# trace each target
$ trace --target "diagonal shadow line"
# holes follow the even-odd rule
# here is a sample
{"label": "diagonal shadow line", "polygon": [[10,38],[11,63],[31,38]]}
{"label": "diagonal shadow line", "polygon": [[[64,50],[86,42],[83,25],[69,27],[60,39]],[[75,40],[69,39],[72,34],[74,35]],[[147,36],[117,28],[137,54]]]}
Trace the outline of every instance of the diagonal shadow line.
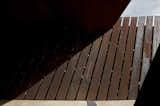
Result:
{"label": "diagonal shadow line", "polygon": [[[2,39],[2,43],[3,47],[2,51],[1,60],[4,64],[2,69],[6,69],[1,71],[0,78],[0,85],[1,83],[0,92],[0,99],[14,99],[15,97],[23,92],[34,84],[41,79],[46,75],[63,63],[68,59],[70,59],[73,55],[81,50],[100,36],[106,31],[109,30],[119,17],[122,12],[127,4],[125,6],[124,3],[118,11],[114,10],[113,15],[108,17],[109,21],[107,26],[103,29],[93,33],[94,34],[89,34],[84,32],[79,29],[79,26],[74,26],[68,21],[61,23],[60,22],[64,21],[64,17],[59,17],[53,21],[51,16],[47,21],[40,22],[42,21],[30,22],[25,21],[23,24],[22,20],[18,21],[13,17],[6,17],[4,21],[4,29],[7,30],[5,38]],[[41,54],[43,47],[47,51],[45,59],[41,59]],[[12,75],[16,73],[15,77],[15,81],[12,82]],[[11,81],[14,86],[8,87]],[[69,26],[69,29],[66,30],[65,26]],[[75,49],[73,52],[73,47]],[[25,59],[23,63],[23,59]],[[30,86],[29,85],[30,82]]]}
{"label": "diagonal shadow line", "polygon": [[[11,32],[13,33],[17,35],[17,36],[10,38],[12,39],[8,38],[4,39],[4,48],[8,48],[5,50],[3,50],[4,54],[3,57],[6,57],[5,58],[1,60],[4,64],[4,70],[1,71],[0,78],[1,87],[0,88],[0,99],[13,99],[20,94],[30,87],[45,76],[69,59],[78,52],[82,50],[85,47],[92,42],[102,34],[95,34],[89,35],[76,29],[72,27],[71,28],[66,30],[59,28],[54,28],[58,30],[54,31],[46,29],[42,30],[38,30],[33,31],[31,27],[31,29],[25,28],[30,26],[29,24],[28,26],[24,26],[25,30],[21,30],[20,32]],[[31,33],[36,33],[35,37],[31,37],[26,35],[33,34]],[[44,36],[41,38],[36,38],[38,34]],[[23,37],[18,37],[22,34],[23,32]],[[58,36],[55,34],[58,34],[62,36]],[[5,43],[7,42],[11,42],[9,44]],[[55,36],[50,36],[53,34]],[[107,30],[110,28],[109,26]],[[15,76],[13,79],[13,75]],[[12,85],[8,84],[12,83]],[[15,81],[12,80],[14,79]]]}

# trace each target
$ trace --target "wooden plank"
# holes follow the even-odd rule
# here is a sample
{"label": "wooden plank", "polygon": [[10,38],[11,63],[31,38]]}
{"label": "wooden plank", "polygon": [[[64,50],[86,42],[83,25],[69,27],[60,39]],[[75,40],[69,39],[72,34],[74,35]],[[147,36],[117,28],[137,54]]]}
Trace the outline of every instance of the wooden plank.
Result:
{"label": "wooden plank", "polygon": [[[99,87],[99,92],[98,97],[100,96],[99,93],[100,94],[104,97],[106,98],[104,99],[108,99],[107,97],[110,84],[111,76],[113,71],[112,67],[113,68],[115,57],[116,52],[118,44],[118,42],[120,34],[121,27],[117,22],[117,26],[114,27],[114,31],[112,36],[109,50],[107,58],[105,63],[104,70],[104,71],[101,77],[102,77],[101,80],[100,89]],[[121,20],[120,21],[121,23]]]}
{"label": "wooden plank", "polygon": [[85,100],[87,96],[87,92],[90,82],[93,70],[94,70],[95,62],[96,64],[97,57],[101,43],[102,39],[102,37],[98,38],[95,42],[94,40],[93,46],[92,46],[90,55],[87,63],[85,72],[84,72],[80,86],[77,97],[76,99],[79,100]]}
{"label": "wooden plank", "polygon": [[87,60],[89,56],[89,54],[92,44],[88,45],[84,50],[83,48],[82,52],[80,56],[80,59],[79,59],[77,67],[75,72],[73,76],[73,78],[71,82],[70,87],[68,91],[68,93],[66,97],[67,100],[72,100],[76,99],[76,97],[80,84],[80,80],[81,82],[82,75],[85,70]]}
{"label": "wooden plank", "polygon": [[[102,60],[98,60],[96,64],[92,79],[89,89],[87,97],[88,100],[93,100],[93,99],[95,100],[97,96],[99,87],[101,82],[101,78],[102,76],[101,76],[103,72],[103,67],[105,66],[101,66],[104,64],[100,62]],[[109,49],[109,53],[107,54],[109,54],[108,58],[112,58],[110,59],[113,60],[111,59],[115,57],[113,56],[109,56],[112,54],[114,54],[115,49],[113,49],[117,47],[116,46],[118,38],[120,27],[121,20],[118,20],[118,21],[114,27],[114,29],[113,34],[111,39],[112,41],[111,45]],[[103,90],[101,89],[104,94],[105,94],[105,90],[103,87]],[[108,61],[110,60],[107,61],[112,63],[112,61]],[[105,77],[103,73],[103,77],[105,78],[106,76]],[[103,62],[106,60],[104,59],[102,62]],[[101,85],[105,85],[103,84],[105,83],[101,84]],[[114,47],[114,48],[111,47],[115,46]]]}
{"label": "wooden plank", "polygon": [[68,65],[67,71],[65,75],[61,84],[61,86],[58,93],[56,97],[56,99],[58,99],[61,100],[59,99],[64,100],[66,97],[67,93],[70,83],[72,79],[73,74],[75,71],[78,61],[80,53],[81,52],[78,53],[74,56],[72,57]]}
{"label": "wooden plank", "polygon": [[131,67],[133,59],[133,52],[135,41],[136,35],[136,31],[137,27],[136,29],[137,18],[133,17],[131,19],[131,23],[130,27],[129,32],[127,43],[126,52],[125,51],[124,65],[122,71],[122,75],[119,89],[118,94],[118,98],[123,99],[125,99],[126,100],[128,96],[129,81],[130,79]]}
{"label": "wooden plank", "polygon": [[47,93],[46,99],[55,99],[56,96],[59,89],[59,87],[63,78],[64,73],[65,74],[68,62],[67,60],[65,63],[64,63],[60,66],[58,68],[55,73],[55,76],[51,82],[50,88],[49,89]]}
{"label": "wooden plank", "polygon": [[37,94],[35,98],[37,100],[44,100],[46,97],[46,95],[52,80],[54,78],[55,72],[57,70],[54,70],[42,79],[41,84],[38,90]]}
{"label": "wooden plank", "polygon": [[156,16],[155,19],[154,25],[155,25],[154,27],[153,40],[152,55],[152,60],[154,58],[155,54],[160,43],[160,16]]}
{"label": "wooden plank", "polygon": [[13,100],[9,101],[5,100],[1,100],[0,103],[1,104],[3,104],[0,106],[133,106],[133,105],[135,102],[135,100],[124,100],[108,101],[64,101],[48,100],[43,101],[45,100]]}
{"label": "wooden plank", "polygon": [[27,91],[25,96],[24,99],[31,100],[35,99],[37,93],[40,85],[41,83],[41,81],[38,82],[30,87]]}
{"label": "wooden plank", "polygon": [[144,31],[145,17],[139,17],[138,27],[137,32],[137,36],[136,40],[135,49],[133,61],[133,66],[131,74],[131,78],[129,92],[129,97],[127,98],[132,99],[136,99],[138,92],[139,80],[141,68],[142,56],[143,40]]}
{"label": "wooden plank", "polygon": [[152,34],[153,36],[152,31],[153,30],[152,23],[153,21],[151,16],[149,17],[147,17],[147,22],[145,32],[144,39],[143,48],[143,52],[142,67],[141,73],[140,84],[140,89],[148,72],[150,65],[151,60],[152,56],[151,58],[152,48]]}
{"label": "wooden plank", "polygon": [[[110,37],[111,39],[112,29],[109,30],[109,31],[105,33],[103,37],[102,42],[99,53],[97,59],[97,61],[95,65],[95,69],[93,70],[92,75],[94,73],[94,76],[95,74],[94,78],[97,74],[98,75],[99,72],[100,74],[103,70],[103,68],[105,61],[105,59],[107,54],[109,43]],[[86,94],[88,91],[89,85],[88,85]],[[90,80],[87,81],[90,81],[91,84],[91,77]],[[86,96],[87,98],[87,93]],[[95,71],[97,72],[93,72]]]}
{"label": "wooden plank", "polygon": [[114,64],[112,76],[110,86],[108,95],[108,99],[114,100],[118,99],[118,92],[119,84],[121,76],[121,72],[123,63],[124,56],[126,45],[127,38],[128,34],[128,30],[129,18],[124,18],[123,27],[122,25],[121,32],[119,42],[119,43],[116,54],[115,58],[115,62]]}
{"label": "wooden plank", "polygon": [[[102,72],[103,70],[103,68],[105,61],[106,56],[108,51],[109,41],[111,37],[112,31],[114,30],[111,29],[103,35],[102,44],[101,45],[97,59],[97,61],[95,65],[95,70],[94,68],[92,74],[93,74],[94,70],[98,71],[96,72],[97,73],[93,75],[98,75],[97,74]],[[81,99],[83,99],[88,96],[87,95],[86,93],[88,92],[89,85],[87,86],[86,87],[83,91],[83,95],[81,94],[82,95]],[[87,80],[89,81],[87,82],[91,82],[91,78]],[[97,99],[101,99],[103,98],[99,98]]]}

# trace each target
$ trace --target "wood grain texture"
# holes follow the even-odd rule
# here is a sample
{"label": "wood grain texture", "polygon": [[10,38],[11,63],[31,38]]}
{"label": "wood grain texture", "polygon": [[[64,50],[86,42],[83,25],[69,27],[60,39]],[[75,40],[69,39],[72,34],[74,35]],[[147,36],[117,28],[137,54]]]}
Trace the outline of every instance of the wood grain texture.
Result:
{"label": "wood grain texture", "polygon": [[131,69],[132,65],[133,55],[133,51],[135,42],[136,34],[136,29],[137,29],[136,27],[137,19],[136,17],[132,17],[131,20],[131,24],[129,29],[129,33],[128,37],[126,50],[124,60],[124,64],[122,70],[122,74],[121,78],[120,85],[118,93],[118,98],[121,99],[127,99],[128,95],[129,84],[130,78]]}
{"label": "wood grain texture", "polygon": [[68,65],[68,67],[62,82],[60,88],[56,97],[57,100],[65,100],[66,98],[67,92],[71,82],[73,74],[76,70],[77,63],[79,58],[80,52],[73,57],[71,59]]}
{"label": "wood grain texture", "polygon": [[139,17],[138,27],[137,32],[136,42],[135,45],[135,49],[133,61],[133,66],[131,74],[131,79],[129,91],[129,99],[136,99],[138,92],[139,80],[141,68],[142,57],[143,43],[144,31],[145,17]]}
{"label": "wood grain texture", "polygon": [[[103,86],[104,86],[106,85],[106,81],[102,82],[102,84],[101,83],[101,78],[105,79],[106,76],[104,76],[109,74],[103,72],[104,68],[103,70],[99,70],[99,66],[97,67],[96,67],[93,75],[92,80],[88,93],[87,99],[90,100],[96,99],[98,92],[99,86],[101,87],[100,90],[106,90],[108,89],[104,89]],[[112,35],[110,47],[108,53],[108,59],[107,57],[108,61],[103,65],[105,65],[109,63],[113,64],[114,57],[115,56],[111,56],[112,54],[114,55],[114,53],[116,49],[117,41],[119,36],[120,26],[121,19],[119,20],[118,21],[114,27],[113,31],[113,35]],[[102,86],[100,86],[100,83],[102,85],[104,85]],[[102,76],[103,74],[103,78]],[[105,69],[106,71],[106,68]]]}
{"label": "wood grain texture", "polygon": [[35,98],[37,100],[42,100],[46,99],[46,95],[48,91],[51,84],[52,79],[54,78],[55,72],[57,70],[54,70],[42,79],[41,84],[38,90],[37,94]]}
{"label": "wood grain texture", "polygon": [[115,57],[115,62],[114,64],[112,76],[109,90],[108,99],[114,100],[112,99],[117,100],[118,98],[118,94],[119,86],[121,75],[121,73],[123,65],[124,56],[126,45],[126,43],[128,35],[128,30],[129,18],[124,18],[123,25],[121,29],[120,37],[118,46],[117,51]]}
{"label": "wood grain texture", "polygon": [[152,32],[153,28],[152,25],[153,19],[152,21],[153,17],[147,17],[147,21],[146,25],[144,38],[143,47],[143,51],[142,66],[141,72],[140,85],[140,89],[148,72],[150,65],[151,60],[152,46],[152,34],[153,36]]}
{"label": "wood grain texture", "polygon": [[59,67],[58,68],[55,73],[55,77],[52,79],[51,84],[47,93],[46,99],[55,99],[56,96],[59,89],[59,87],[63,78],[64,73],[65,74],[68,62],[67,60],[65,63],[64,63]]}
{"label": "wood grain texture", "polygon": [[157,16],[155,17],[154,26],[155,24],[154,28],[153,37],[153,41],[152,54],[152,60],[154,58],[156,51],[160,43],[160,16]]}
{"label": "wood grain texture", "polygon": [[74,75],[71,82],[69,89],[67,94],[66,99],[71,100],[77,99],[76,98],[77,94],[80,84],[80,82],[82,78],[82,76],[85,70],[87,61],[89,56],[90,50],[92,46],[92,44],[88,45],[85,49],[84,48],[80,56],[80,59],[79,59],[77,67],[75,73],[74,71]]}
{"label": "wood grain texture", "polygon": [[41,81],[38,82],[32,86],[32,87],[28,89],[24,98],[24,99],[29,100],[30,99],[32,99],[30,100],[35,99],[36,96],[40,85],[41,83]]}
{"label": "wood grain texture", "polygon": [[94,68],[97,58],[98,52],[99,54],[99,49],[102,41],[102,37],[98,38],[97,40],[93,42],[93,46],[92,46],[88,61],[87,62],[86,69],[83,75],[82,74],[82,79],[78,93],[77,97],[75,98],[78,100],[85,100],[87,96],[87,93],[90,82]]}
{"label": "wood grain texture", "polygon": [[[99,73],[102,73],[103,72],[103,68],[105,63],[105,61],[108,51],[109,43],[113,29],[111,29],[104,35],[102,43],[98,57],[96,67],[95,65],[95,70],[99,70]],[[97,99],[105,99],[104,94],[103,96],[104,92],[102,93],[103,92],[99,92],[98,96],[97,94]]]}

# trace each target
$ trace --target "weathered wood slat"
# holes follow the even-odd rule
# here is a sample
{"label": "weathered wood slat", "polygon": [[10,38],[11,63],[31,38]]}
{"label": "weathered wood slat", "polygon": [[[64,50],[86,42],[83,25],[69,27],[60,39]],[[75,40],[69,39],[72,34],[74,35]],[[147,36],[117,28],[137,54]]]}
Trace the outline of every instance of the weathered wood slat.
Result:
{"label": "weathered wood slat", "polygon": [[42,100],[46,98],[46,95],[52,80],[55,74],[55,71],[57,70],[54,70],[46,76],[45,76],[43,80],[42,78],[41,84],[39,88],[36,96],[35,99],[40,100]]}
{"label": "weathered wood slat", "polygon": [[[114,30],[110,44],[109,50],[106,62],[105,63],[104,71],[102,76],[101,81],[99,92],[103,92],[103,88],[104,89],[106,93],[106,97],[108,100],[108,92],[110,85],[111,78],[113,70],[113,66],[115,61],[114,62],[115,58],[116,52],[118,45],[120,33],[121,27],[120,25],[117,25],[117,27],[114,27]],[[121,20],[120,21],[121,23]]]}
{"label": "weathered wood slat", "polygon": [[138,92],[139,79],[140,75],[141,68],[142,56],[143,40],[144,31],[145,17],[139,17],[139,19],[137,33],[135,48],[134,56],[133,61],[133,66],[131,74],[131,78],[129,92],[129,99],[136,99]]}
{"label": "weathered wood slat", "polygon": [[[90,100],[96,99],[98,92],[98,91],[100,84],[101,79],[103,70],[99,70],[100,65],[99,67],[98,65],[95,69],[95,71],[94,71],[90,87],[88,93],[87,99]],[[116,49],[117,41],[119,36],[117,35],[119,35],[120,25],[121,20],[118,20],[117,24],[114,26],[114,29],[113,34],[111,39],[112,41],[112,43],[109,49],[108,62],[107,64],[111,62],[111,63],[113,62],[109,60],[111,59],[110,58],[112,59],[110,60],[114,60],[114,56],[110,56],[115,53],[114,52]],[[107,74],[104,75],[103,73],[103,78],[105,78]],[[100,89],[102,90],[103,89],[104,91],[104,88]],[[102,65],[101,67],[103,67]]]}
{"label": "weathered wood slat", "polygon": [[55,99],[56,96],[59,89],[59,87],[63,78],[64,73],[65,74],[68,62],[67,60],[65,63],[64,63],[59,67],[58,68],[55,73],[55,77],[53,79],[51,83],[51,85],[47,93],[46,99]]}
{"label": "weathered wood slat", "polygon": [[152,24],[153,20],[152,19],[154,18],[150,17],[147,17],[147,21],[146,26],[144,38],[143,48],[143,52],[142,67],[141,72],[140,85],[140,89],[148,72],[150,65],[151,60],[152,46],[152,31],[153,29]]}
{"label": "weathered wood slat", "polygon": [[124,56],[126,45],[127,38],[128,34],[128,30],[129,18],[124,18],[123,27],[122,25],[121,32],[119,42],[119,43],[116,54],[115,59],[115,61],[113,69],[113,73],[112,75],[111,82],[109,90],[108,99],[114,100],[112,99],[117,100],[118,98],[118,92],[119,84],[121,76],[121,74],[123,63]]}
{"label": "weathered wood slat", "polygon": [[156,51],[160,43],[160,16],[156,16],[155,19],[154,26],[155,24],[154,28],[153,37],[153,41],[152,54],[152,60],[154,58]]}
{"label": "weathered wood slat", "polygon": [[127,99],[128,95],[129,82],[130,78],[131,68],[133,57],[133,52],[135,41],[136,35],[136,31],[137,27],[136,29],[137,18],[133,17],[131,19],[131,24],[129,29],[129,33],[128,37],[126,50],[125,54],[124,63],[122,71],[122,75],[119,89],[118,96],[119,99]]}
{"label": "weathered wood slat", "polygon": [[[107,98],[110,82],[111,77],[112,73],[112,70],[114,63],[115,56],[118,43],[120,32],[121,28],[120,24],[121,22],[121,18],[114,27],[112,36],[109,49],[105,64],[102,76],[101,75],[101,80],[99,90],[99,95],[98,93],[99,97],[101,93],[102,96],[100,96],[104,98],[107,99],[105,98],[109,99]],[[104,95],[103,93],[104,90]]]}
{"label": "weathered wood slat", "polygon": [[37,92],[41,83],[41,81],[38,82],[32,86],[32,87],[28,89],[24,98],[24,99],[28,99],[26,100],[30,99],[33,100],[31,99],[35,99]]}
{"label": "weathered wood slat", "polygon": [[82,79],[78,93],[77,97],[75,98],[78,100],[85,100],[87,96],[87,93],[91,78],[92,74],[92,72],[93,72],[97,57],[101,43],[102,39],[102,37],[98,38],[95,42],[94,40],[93,46],[92,46],[90,55],[86,66],[86,69],[82,77]]}
{"label": "weathered wood slat", "polygon": [[77,99],[76,98],[79,87],[80,82],[82,77],[82,75],[85,70],[87,60],[89,56],[89,54],[92,44],[91,44],[89,45],[84,49],[83,49],[81,54],[80,57],[79,62],[78,60],[78,65],[75,72],[74,71],[74,75],[69,88],[68,93],[66,97],[66,99],[71,100]]}
{"label": "weathered wood slat", "polygon": [[70,86],[70,83],[72,79],[73,74],[75,71],[77,63],[79,58],[80,52],[79,53],[72,57],[68,65],[67,72],[66,72],[62,82],[60,88],[56,97],[56,99],[61,100],[59,99],[64,100],[65,100],[69,86]]}
{"label": "weathered wood slat", "polygon": [[[112,33],[113,29],[110,29],[104,36],[102,42],[102,43],[98,57],[96,66],[94,66],[98,69],[94,69],[98,71],[99,69],[99,72],[103,72],[103,66],[104,68],[105,61],[108,51],[109,43]],[[104,92],[99,92],[98,96],[97,94],[97,99],[102,100],[103,99],[104,101],[105,97]]]}

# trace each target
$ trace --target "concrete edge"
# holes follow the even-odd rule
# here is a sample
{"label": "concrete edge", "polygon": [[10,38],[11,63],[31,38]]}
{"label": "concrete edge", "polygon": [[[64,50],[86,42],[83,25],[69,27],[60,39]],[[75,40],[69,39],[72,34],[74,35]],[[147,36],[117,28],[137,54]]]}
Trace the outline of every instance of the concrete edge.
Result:
{"label": "concrete edge", "polygon": [[135,100],[119,100],[103,101],[63,101],[59,100],[61,101],[57,100],[8,100],[10,101],[4,100],[0,100],[0,106],[133,106],[135,102]]}

